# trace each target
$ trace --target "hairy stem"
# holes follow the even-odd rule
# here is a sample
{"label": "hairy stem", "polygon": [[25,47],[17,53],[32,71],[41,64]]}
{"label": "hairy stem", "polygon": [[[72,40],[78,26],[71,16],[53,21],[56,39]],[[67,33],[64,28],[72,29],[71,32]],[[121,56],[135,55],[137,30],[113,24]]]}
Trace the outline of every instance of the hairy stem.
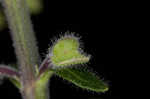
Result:
{"label": "hairy stem", "polygon": [[46,71],[41,75],[39,76],[36,82],[36,87],[37,85],[36,89],[36,93],[40,93],[38,94],[36,94],[36,99],[50,99],[49,92],[49,87],[48,83],[49,85],[49,80],[50,78],[53,74],[53,72],[48,70]]}
{"label": "hairy stem", "polygon": [[39,55],[38,50],[36,45],[36,41],[30,18],[30,17],[27,6],[26,5],[26,0],[1,0],[4,7],[7,18],[8,23],[11,30],[11,33],[14,44],[16,55],[17,55],[18,63],[22,76],[21,74],[22,87],[23,85],[22,91],[21,89],[24,99],[36,99],[35,96],[35,65],[38,65],[39,59]]}

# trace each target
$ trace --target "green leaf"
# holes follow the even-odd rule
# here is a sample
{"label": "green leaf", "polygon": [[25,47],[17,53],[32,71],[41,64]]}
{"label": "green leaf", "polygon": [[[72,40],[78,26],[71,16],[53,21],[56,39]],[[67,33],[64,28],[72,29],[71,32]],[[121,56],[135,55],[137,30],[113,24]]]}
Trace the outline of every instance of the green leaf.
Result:
{"label": "green leaf", "polygon": [[56,42],[53,47],[50,53],[51,53],[51,60],[53,65],[58,67],[71,66],[69,65],[80,64],[85,63],[89,61],[90,57],[83,54],[79,51],[79,42],[77,38],[73,36],[67,35],[69,36],[66,36],[61,38],[57,41]]}
{"label": "green leaf", "polygon": [[12,82],[16,87],[20,89],[21,87],[21,83],[18,79],[10,78],[9,77],[10,82]]}
{"label": "green leaf", "polygon": [[100,78],[93,73],[89,71],[86,69],[69,68],[68,68],[64,68],[56,70],[56,75],[57,75],[65,79],[66,80],[67,80],[80,87],[86,89],[97,92],[104,92],[108,90],[108,85],[106,84],[101,80],[100,79]]}

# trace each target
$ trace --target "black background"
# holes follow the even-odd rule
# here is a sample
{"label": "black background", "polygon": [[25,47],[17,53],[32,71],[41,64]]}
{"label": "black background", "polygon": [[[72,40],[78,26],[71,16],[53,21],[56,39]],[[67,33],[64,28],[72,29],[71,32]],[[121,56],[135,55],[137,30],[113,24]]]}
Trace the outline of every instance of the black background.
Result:
{"label": "black background", "polygon": [[[58,36],[60,33],[63,34],[67,31],[73,32],[77,35],[81,36],[81,41],[82,41],[84,45],[83,50],[87,53],[91,54],[93,56],[92,57],[88,65],[90,67],[95,71],[109,84],[110,88],[111,89],[107,92],[103,93],[96,93],[87,91],[74,86],[66,81],[64,81],[60,78],[56,77],[52,77],[51,81],[50,82],[50,87],[51,99],[58,99],[62,98],[69,99],[108,99],[112,98],[112,69],[116,65],[112,62],[114,59],[116,57],[111,55],[114,54],[115,46],[116,35],[117,31],[115,30],[116,26],[117,23],[115,22],[116,18],[115,19],[116,15],[115,12],[112,8],[112,6],[109,6],[108,3],[93,3],[89,2],[87,5],[87,2],[78,2],[63,3],[59,2],[59,4],[50,2],[50,0],[45,0],[44,3],[44,7],[45,5],[43,12],[40,14],[35,16],[35,15],[31,17],[33,22],[34,28],[36,35],[38,43],[39,51],[43,59],[45,55],[50,44],[52,38]],[[13,47],[12,48],[12,43],[11,38],[9,34],[9,29],[6,29],[0,32],[0,62],[6,64],[10,63],[14,63],[17,61],[16,60]],[[19,92],[9,81],[5,80],[3,86],[0,86],[0,97],[4,96],[6,97],[2,99],[10,99],[10,97],[14,99],[21,99]],[[119,93],[115,97],[115,98],[119,98]]]}

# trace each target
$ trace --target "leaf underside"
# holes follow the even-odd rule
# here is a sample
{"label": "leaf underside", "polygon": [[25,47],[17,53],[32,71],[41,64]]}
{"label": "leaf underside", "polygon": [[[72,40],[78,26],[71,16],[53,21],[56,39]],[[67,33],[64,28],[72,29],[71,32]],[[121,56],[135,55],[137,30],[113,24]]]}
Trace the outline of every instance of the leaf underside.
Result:
{"label": "leaf underside", "polygon": [[108,90],[108,85],[103,82],[103,81],[99,79],[99,77],[94,74],[95,73],[89,72],[89,71],[85,69],[69,68],[62,68],[64,69],[60,69],[56,70],[56,75],[57,75],[65,79],[66,80],[67,80],[80,87],[86,89],[97,92],[104,92]]}

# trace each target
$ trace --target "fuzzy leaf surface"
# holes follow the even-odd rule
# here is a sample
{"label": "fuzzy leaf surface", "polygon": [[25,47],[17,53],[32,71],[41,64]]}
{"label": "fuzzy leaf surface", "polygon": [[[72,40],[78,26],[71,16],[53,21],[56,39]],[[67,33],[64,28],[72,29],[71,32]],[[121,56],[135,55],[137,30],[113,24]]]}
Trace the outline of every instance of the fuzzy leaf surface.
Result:
{"label": "fuzzy leaf surface", "polygon": [[65,36],[67,37],[63,37],[58,40],[54,45],[51,52],[52,56],[51,57],[52,64],[55,66],[60,67],[68,66],[78,64],[87,63],[89,61],[90,57],[85,55],[84,54],[80,52],[79,47],[79,42],[77,38],[70,36]]}
{"label": "fuzzy leaf surface", "polygon": [[62,68],[64,69],[60,69],[56,70],[56,75],[60,76],[61,77],[66,80],[67,80],[80,87],[85,89],[97,92],[104,92],[108,90],[108,88],[107,84],[106,84],[101,80],[100,79],[100,78],[93,73],[86,69],[69,68],[68,68]]}

